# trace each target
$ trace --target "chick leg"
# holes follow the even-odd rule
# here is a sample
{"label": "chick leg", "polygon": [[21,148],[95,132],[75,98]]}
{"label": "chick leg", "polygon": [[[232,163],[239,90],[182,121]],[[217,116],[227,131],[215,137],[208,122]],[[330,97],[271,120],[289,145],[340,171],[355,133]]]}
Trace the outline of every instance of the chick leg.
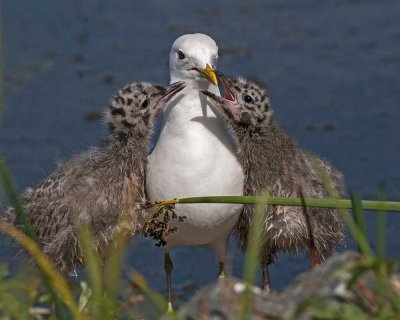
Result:
{"label": "chick leg", "polygon": [[264,264],[262,267],[262,289],[265,293],[269,294],[270,292],[270,280],[268,268],[269,268],[269,264]]}
{"label": "chick leg", "polygon": [[267,256],[263,258],[261,262],[262,276],[262,289],[265,293],[269,294],[271,290],[270,284],[269,269],[270,264],[274,263],[273,262],[273,258],[274,254],[268,254]]}

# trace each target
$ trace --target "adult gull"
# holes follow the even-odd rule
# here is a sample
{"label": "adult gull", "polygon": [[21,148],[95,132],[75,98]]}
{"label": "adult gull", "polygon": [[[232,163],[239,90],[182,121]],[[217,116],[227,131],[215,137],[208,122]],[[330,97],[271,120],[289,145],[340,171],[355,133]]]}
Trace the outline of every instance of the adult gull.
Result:
{"label": "adult gull", "polygon": [[[203,34],[187,34],[176,39],[171,48],[169,60],[170,82],[184,81],[187,86],[169,102],[164,111],[163,118],[158,141],[148,159],[146,182],[146,192],[149,200],[159,200],[185,197],[215,195],[243,195],[244,176],[236,154],[236,145],[224,122],[204,95],[198,90],[207,90],[220,96],[215,71],[218,58],[218,47],[213,39]],[[218,257],[220,264],[219,276],[224,277],[224,262],[229,235],[234,227],[242,209],[242,205],[234,204],[177,204],[176,212],[186,216],[185,222],[176,224],[178,230],[166,239],[164,262],[167,278],[169,308],[171,308],[171,273],[173,265],[169,255],[170,248],[185,245],[206,245],[211,247]]]}

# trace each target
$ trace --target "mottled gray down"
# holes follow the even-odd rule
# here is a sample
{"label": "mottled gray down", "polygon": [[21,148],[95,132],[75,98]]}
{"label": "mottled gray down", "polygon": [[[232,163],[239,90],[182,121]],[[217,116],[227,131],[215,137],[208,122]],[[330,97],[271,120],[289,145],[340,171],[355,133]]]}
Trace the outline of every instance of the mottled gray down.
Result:
{"label": "mottled gray down", "polygon": [[[223,108],[219,105],[218,108],[229,124],[238,141],[239,147],[238,156],[245,173],[244,195],[255,195],[264,190],[271,196],[298,197],[300,188],[305,197],[315,198],[330,197],[323,184],[320,175],[311,163],[311,156],[306,153],[276,124],[272,120],[272,112],[269,100],[263,88],[254,82],[241,78],[227,80],[228,84],[236,97],[236,109]],[[293,253],[303,248],[308,248],[310,243],[309,234],[301,207],[277,206],[269,206],[267,218],[265,222],[262,241],[262,262],[265,266],[274,261],[277,251],[286,251]],[[312,230],[315,240],[319,258],[323,260],[333,252],[338,244],[344,241],[344,225],[340,214],[337,210],[316,208],[308,208]],[[254,213],[254,207],[246,204],[234,231],[243,249],[245,249]],[[343,182],[341,173],[332,166],[326,159],[315,159],[325,173],[336,195],[343,195]]]}
{"label": "mottled gray down", "polygon": [[[139,82],[128,85],[118,92],[104,116],[109,127],[108,137],[101,145],[77,156],[60,167],[37,186],[29,189],[22,195],[23,204],[44,251],[59,270],[65,272],[83,263],[81,249],[78,239],[78,228],[87,224],[91,226],[97,251],[104,256],[118,230],[125,227],[133,235],[137,229],[139,211],[135,211],[135,203],[144,200],[144,178],[147,155],[147,143],[152,131],[153,121],[162,106],[155,103],[166,91],[165,87]],[[22,225],[17,221],[14,208],[7,208],[7,220],[22,230]],[[125,213],[124,224],[117,223]]]}

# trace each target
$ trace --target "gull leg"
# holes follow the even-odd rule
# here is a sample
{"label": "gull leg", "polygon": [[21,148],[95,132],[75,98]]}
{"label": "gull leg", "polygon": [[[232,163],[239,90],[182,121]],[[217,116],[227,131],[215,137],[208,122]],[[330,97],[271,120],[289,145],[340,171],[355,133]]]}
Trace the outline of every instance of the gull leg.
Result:
{"label": "gull leg", "polygon": [[167,314],[171,313],[173,312],[171,292],[171,275],[173,268],[173,264],[171,259],[170,258],[169,252],[165,252],[164,255],[164,269],[166,274],[167,288],[167,295],[168,305]]}
{"label": "gull leg", "polygon": [[218,278],[220,280],[225,278],[225,265],[224,261],[220,261],[219,263],[219,267]]}
{"label": "gull leg", "polygon": [[219,261],[219,265],[218,278],[220,280],[225,278],[225,267],[226,255],[227,245],[229,237],[229,235],[224,235],[219,239],[211,246],[214,250]]}

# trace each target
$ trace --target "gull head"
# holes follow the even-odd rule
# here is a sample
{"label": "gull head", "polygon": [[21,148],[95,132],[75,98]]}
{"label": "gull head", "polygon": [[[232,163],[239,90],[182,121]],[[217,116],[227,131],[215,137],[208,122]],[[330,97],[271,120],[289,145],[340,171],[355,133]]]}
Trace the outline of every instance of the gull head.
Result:
{"label": "gull head", "polygon": [[194,34],[187,34],[176,39],[172,46],[170,54],[169,66],[170,70],[171,82],[184,81],[189,85],[193,87],[198,87],[202,89],[207,89],[210,84],[217,85],[217,78],[214,70],[216,69],[218,57],[218,48],[214,40],[210,37],[203,34],[198,33]]}

